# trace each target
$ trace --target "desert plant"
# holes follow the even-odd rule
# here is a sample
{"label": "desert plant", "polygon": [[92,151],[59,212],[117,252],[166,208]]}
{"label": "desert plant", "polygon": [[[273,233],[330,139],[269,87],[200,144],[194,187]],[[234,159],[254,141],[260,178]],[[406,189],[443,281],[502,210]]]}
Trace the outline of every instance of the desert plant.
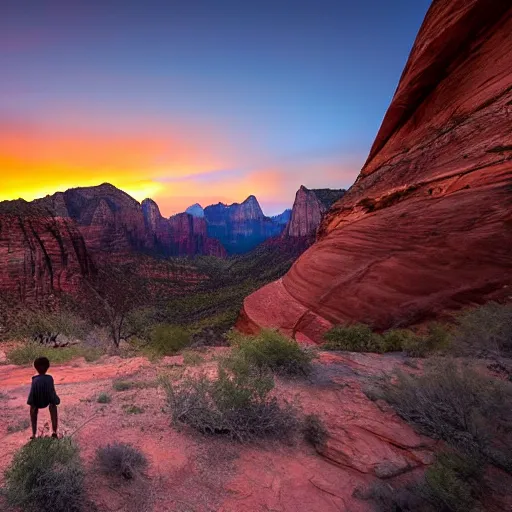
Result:
{"label": "desert plant", "polygon": [[189,350],[190,351],[184,351],[183,354],[183,363],[186,365],[195,365],[199,364],[205,360],[197,353]]}
{"label": "desert plant", "polygon": [[24,419],[15,424],[9,425],[7,428],[7,432],[10,433],[14,433],[26,430],[30,427],[30,423],[28,419]]}
{"label": "desert plant", "polygon": [[235,331],[231,331],[228,336],[229,341],[234,347],[233,357],[242,357],[251,365],[263,370],[267,369],[278,374],[291,376],[298,375],[306,375],[311,372],[313,355],[311,351],[303,348],[295,341],[284,336],[278,332],[271,330],[263,330],[255,336],[246,336]]}
{"label": "desert plant", "polygon": [[348,326],[339,325],[332,328],[324,334],[324,338],[326,341],[322,347],[326,350],[343,350],[357,352],[382,352],[382,345],[381,336],[373,332],[368,325],[360,323]]}
{"label": "desert plant", "polygon": [[508,304],[502,305],[495,302],[490,302],[480,307],[464,312],[457,319],[457,327],[455,337],[455,343],[473,352],[477,350],[483,353],[495,352],[499,355],[508,356],[512,356],[512,305]]}
{"label": "desert plant", "polygon": [[85,321],[74,313],[63,310],[58,312],[49,312],[37,310],[25,312],[22,323],[20,323],[14,334],[27,340],[47,345],[58,345],[57,338],[61,335],[68,337],[83,339],[90,328]]}
{"label": "desert plant", "polygon": [[150,353],[156,356],[167,356],[175,354],[180,350],[190,345],[191,341],[191,337],[187,330],[182,327],[168,324],[160,324],[155,326],[150,335],[150,342],[148,346]]}
{"label": "desert plant", "polygon": [[111,397],[109,394],[102,392],[104,393],[100,393],[97,398],[97,403],[103,404],[107,404],[111,402]]}
{"label": "desert plant", "polygon": [[146,468],[148,464],[147,458],[141,451],[129,444],[117,442],[98,448],[96,454],[96,461],[101,471],[106,475],[122,477],[128,480],[132,479],[142,472]]}
{"label": "desert plant", "polygon": [[323,422],[318,415],[314,414],[310,414],[305,416],[303,423],[302,429],[304,436],[305,440],[317,449],[321,449],[325,445],[328,436],[328,432]]}
{"label": "desert plant", "polygon": [[424,483],[419,488],[420,494],[438,510],[443,510],[447,512],[466,512],[476,510],[483,486],[483,465],[478,456],[459,453],[460,452],[442,452],[437,455],[435,463],[426,470]]}
{"label": "desert plant", "polygon": [[427,325],[426,333],[422,335],[412,335],[403,339],[402,344],[403,349],[409,356],[416,357],[425,357],[440,352],[445,352],[449,349],[451,342],[451,334],[444,325],[436,322],[432,322]]}
{"label": "desert plant", "polygon": [[385,332],[382,336],[381,346],[383,352],[387,352],[402,351],[406,347],[410,345],[418,336],[412,331],[408,329],[392,329]]}
{"label": "desert plant", "polygon": [[83,512],[85,505],[84,480],[84,472],[79,454],[78,448],[70,438],[57,440],[45,437],[33,440],[24,446],[16,453],[12,462],[5,474],[5,489],[7,500],[11,506],[16,507],[25,512]]}
{"label": "desert plant", "polygon": [[118,380],[114,380],[112,384],[114,390],[117,391],[126,391],[132,389],[134,389],[136,386],[135,382],[119,379]]}
{"label": "desert plant", "polygon": [[125,405],[123,406],[123,410],[128,414],[142,414],[144,411],[144,409],[138,406],[131,404],[133,405]]}
{"label": "desert plant", "polygon": [[297,426],[296,414],[290,405],[280,406],[276,398],[269,395],[274,386],[272,377],[249,365],[246,361],[239,359],[236,368],[227,368],[219,364],[217,378],[211,379],[204,374],[194,378],[186,378],[176,385],[167,380],[165,385],[174,423],[188,425],[202,433],[224,435],[240,441],[246,441],[261,437],[283,438],[292,436]]}
{"label": "desert plant", "polygon": [[453,446],[466,452],[477,452],[483,454],[492,462],[507,470],[512,470],[512,411],[510,407],[512,400],[512,385],[508,382],[488,377],[449,361],[442,360],[427,364],[424,375],[410,375],[399,371],[394,382],[390,380],[381,383],[382,397],[392,405],[400,416],[417,426],[422,432],[432,437],[442,439]]}
{"label": "desert plant", "polygon": [[28,342],[14,348],[7,353],[7,359],[11,364],[22,365],[32,364],[35,359],[39,357],[46,357],[53,363],[63,363],[78,357],[82,357],[83,353],[79,347],[75,346],[55,348],[46,347],[40,344],[32,342]]}

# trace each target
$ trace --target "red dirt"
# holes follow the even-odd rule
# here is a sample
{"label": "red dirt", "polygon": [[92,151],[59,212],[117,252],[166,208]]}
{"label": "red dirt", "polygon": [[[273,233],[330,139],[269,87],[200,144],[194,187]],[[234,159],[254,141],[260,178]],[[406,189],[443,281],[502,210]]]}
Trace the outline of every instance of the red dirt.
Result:
{"label": "red dirt", "polygon": [[[293,402],[306,413],[316,413],[323,419],[330,434],[326,447],[318,453],[301,439],[289,444],[271,442],[243,445],[226,440],[201,436],[172,426],[163,391],[155,382],[161,373],[178,380],[185,372],[198,372],[200,367],[184,367],[182,357],[168,358],[154,365],[143,358],[123,359],[116,357],[105,358],[97,363],[87,363],[83,360],[51,368],[62,403],[60,407],[61,433],[74,435],[81,448],[86,465],[88,494],[101,511],[218,511],[227,512],[280,511],[329,512],[349,510],[355,512],[372,510],[368,503],[351,496],[356,487],[369,485],[380,477],[391,483],[401,474],[413,475],[432,459],[432,442],[419,436],[390,410],[371,402],[361,391],[362,385],[373,377],[392,370],[402,359],[397,356],[321,354],[313,376],[308,380],[279,381],[276,390],[279,397]],[[9,434],[6,429],[28,417],[26,402],[32,369],[3,365],[0,377],[0,438],[3,448],[0,458],[0,475],[8,465],[14,453],[29,439],[29,429]],[[102,476],[94,470],[94,455],[97,447],[115,441],[130,442],[142,450],[151,461],[146,477],[132,484],[121,483]],[[148,387],[120,392],[113,390],[112,381],[120,377],[146,383]],[[212,350],[206,354],[200,369],[213,373],[216,364],[212,359],[220,350]],[[109,392],[113,401],[108,404],[97,404],[96,398],[100,392]],[[135,405],[143,409],[142,414],[128,414],[123,406]],[[49,422],[47,411],[40,413],[41,426]]]}

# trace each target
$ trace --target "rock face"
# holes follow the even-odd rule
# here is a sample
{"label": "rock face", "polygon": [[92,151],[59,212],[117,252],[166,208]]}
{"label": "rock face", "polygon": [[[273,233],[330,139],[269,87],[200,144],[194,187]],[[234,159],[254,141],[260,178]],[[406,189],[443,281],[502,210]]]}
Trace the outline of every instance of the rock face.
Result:
{"label": "rock face", "polygon": [[309,237],[315,234],[323,215],[330,207],[330,206],[344,195],[346,191],[342,189],[338,190],[324,189],[310,190],[302,185],[296,194],[290,220],[284,232],[284,236],[295,237]]}
{"label": "rock face", "polygon": [[147,232],[141,206],[137,201],[124,192],[109,184],[103,184],[99,186],[70,189],[63,193],[57,193],[42,199],[34,201],[34,204],[44,207],[54,214],[64,217],[69,217],[76,223],[85,239],[88,249],[92,252],[117,252],[133,250],[147,250],[151,249],[152,244]]}
{"label": "rock face", "polygon": [[208,235],[219,240],[230,254],[247,252],[267,239],[280,234],[284,226],[264,215],[256,198],[251,195],[244,202],[227,205],[221,203],[205,207],[204,212],[207,223]]}
{"label": "rock face", "polygon": [[289,221],[291,217],[292,211],[291,209],[286,209],[285,211],[280,214],[270,217],[272,220],[274,222],[281,225],[286,225]]}
{"label": "rock face", "polygon": [[204,218],[204,210],[200,204],[196,203],[195,204],[187,208],[185,212],[196,217]]}
{"label": "rock face", "polygon": [[0,294],[10,294],[14,299],[22,301],[38,300],[55,292],[63,292],[72,293],[77,290],[80,278],[89,275],[94,269],[84,239],[73,221],[69,218],[52,216],[49,212],[23,201],[0,202]]}
{"label": "rock face", "polygon": [[509,297],[512,280],[512,45],[512,5],[500,0],[435,0],[421,28],[393,99],[367,161],[353,187],[328,212],[319,229],[316,243],[301,256],[284,278],[261,289],[246,299],[238,327],[248,332],[264,326],[277,327],[299,339],[320,342],[324,331],[333,324],[360,321],[371,323],[379,329],[416,323],[479,301]]}
{"label": "rock face", "polygon": [[219,240],[208,237],[207,232],[207,225],[205,219],[186,213],[181,213],[170,217],[169,222],[171,234],[170,256],[187,255],[191,256],[198,255],[209,255],[224,258],[227,254],[225,249]]}
{"label": "rock face", "polygon": [[155,252],[169,256],[184,256],[207,255],[226,257],[226,251],[220,242],[207,236],[206,222],[204,218],[187,213],[180,213],[167,219],[161,216],[158,206],[152,199],[145,199],[142,204],[145,223]]}

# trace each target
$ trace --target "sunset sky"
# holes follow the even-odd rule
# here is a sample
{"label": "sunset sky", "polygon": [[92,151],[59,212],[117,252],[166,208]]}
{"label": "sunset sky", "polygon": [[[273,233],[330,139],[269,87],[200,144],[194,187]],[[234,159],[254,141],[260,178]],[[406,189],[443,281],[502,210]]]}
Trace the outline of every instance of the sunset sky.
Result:
{"label": "sunset sky", "polygon": [[0,8],[0,200],[22,197],[29,200],[72,187],[110,182],[140,200],[152,196],[165,216],[184,210],[191,203],[239,202],[254,193],[268,215],[290,208],[298,186],[342,188],[351,185],[365,160],[393,94],[430,0],[2,0]]}

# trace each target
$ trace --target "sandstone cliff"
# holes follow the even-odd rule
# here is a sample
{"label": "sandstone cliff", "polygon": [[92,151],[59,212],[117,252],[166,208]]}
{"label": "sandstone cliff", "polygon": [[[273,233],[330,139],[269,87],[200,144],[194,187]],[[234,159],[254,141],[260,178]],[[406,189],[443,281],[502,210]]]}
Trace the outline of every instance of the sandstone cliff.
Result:
{"label": "sandstone cliff", "polygon": [[323,215],[333,203],[344,195],[345,190],[338,190],[324,189],[310,190],[303,186],[297,191],[291,214],[290,220],[284,232],[284,236],[295,237],[309,237],[316,234],[316,231],[320,224]]}
{"label": "sandstone cliff", "polygon": [[280,234],[285,226],[274,221],[264,215],[256,198],[251,195],[244,202],[227,205],[221,203],[205,207],[204,213],[208,228],[208,235],[219,240],[229,253],[243,253],[249,251],[267,239]]}
{"label": "sandstone cliff", "polygon": [[0,203],[0,294],[10,294],[16,301],[38,300],[55,292],[63,292],[72,293],[78,289],[79,281],[82,276],[88,276],[94,269],[84,239],[73,221],[69,218],[52,216],[48,211],[20,200]]}
{"label": "sandstone cliff", "polygon": [[265,287],[247,298],[237,326],[249,332],[264,326],[277,327],[300,340],[322,341],[321,334],[333,324],[358,321],[368,322],[380,329],[419,322],[479,301],[511,297],[512,272],[512,5],[501,0],[434,0],[421,28],[393,99],[366,163],[353,187],[327,214],[319,229],[316,243],[303,254],[284,278]]}

